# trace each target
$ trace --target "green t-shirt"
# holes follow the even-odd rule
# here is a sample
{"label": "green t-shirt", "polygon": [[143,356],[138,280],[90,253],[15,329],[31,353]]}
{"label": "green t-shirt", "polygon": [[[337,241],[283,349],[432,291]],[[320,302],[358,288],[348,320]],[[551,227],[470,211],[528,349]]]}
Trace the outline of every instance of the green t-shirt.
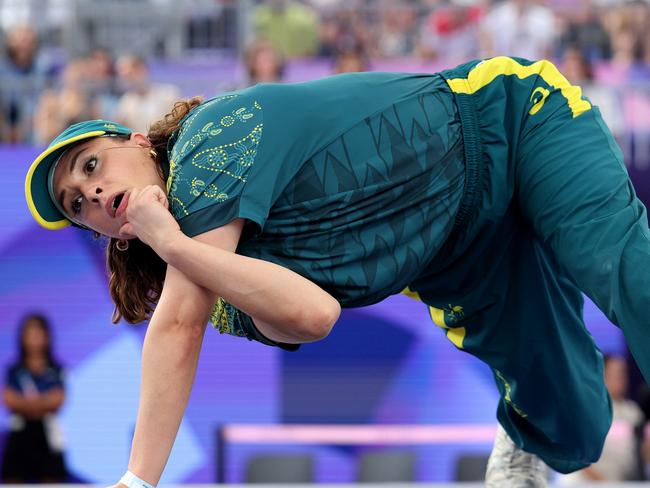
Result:
{"label": "green t-shirt", "polygon": [[[192,111],[170,142],[168,189],[172,212],[184,232],[191,237],[224,225],[239,217],[249,221],[236,252],[280,264],[315,282],[347,307],[371,304],[404,289],[425,268],[449,235],[461,200],[465,178],[460,122],[453,99],[443,79],[436,75],[373,73],[354,73],[299,84],[263,84],[208,100]],[[224,325],[234,320],[216,319]]]}

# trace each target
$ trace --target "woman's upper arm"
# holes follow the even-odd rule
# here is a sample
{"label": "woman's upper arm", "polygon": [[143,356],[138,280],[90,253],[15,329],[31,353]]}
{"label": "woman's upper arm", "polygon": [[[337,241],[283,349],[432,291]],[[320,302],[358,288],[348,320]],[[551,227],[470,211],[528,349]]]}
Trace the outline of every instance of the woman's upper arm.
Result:
{"label": "woman's upper arm", "polygon": [[237,219],[225,225],[200,234],[193,238],[199,241],[231,252],[235,252],[245,223],[245,219]]}
{"label": "woman's upper arm", "polygon": [[[278,341],[271,338],[279,335],[274,327],[254,317],[249,316],[238,310],[234,311],[240,320],[239,326],[243,329],[238,332],[244,332],[246,337],[263,343],[269,345],[277,346],[287,350],[296,350],[299,346],[295,344],[285,343],[285,337],[277,337]],[[236,219],[228,224],[196,236],[195,239],[203,243],[229,251],[235,252],[237,248],[246,220],[244,219]],[[232,313],[226,311],[227,321],[230,323],[233,318]],[[233,333],[237,327],[228,326],[229,333]],[[217,320],[223,319],[223,316],[217,316]],[[226,301],[222,305],[228,305]]]}
{"label": "woman's upper arm", "polygon": [[[208,322],[216,300],[214,293],[207,289],[194,283],[182,272],[172,266],[168,266],[163,289],[154,316],[160,315],[177,324],[204,325]],[[226,225],[212,230],[195,237],[195,239],[222,249],[233,252],[236,250],[244,223],[241,218]]]}

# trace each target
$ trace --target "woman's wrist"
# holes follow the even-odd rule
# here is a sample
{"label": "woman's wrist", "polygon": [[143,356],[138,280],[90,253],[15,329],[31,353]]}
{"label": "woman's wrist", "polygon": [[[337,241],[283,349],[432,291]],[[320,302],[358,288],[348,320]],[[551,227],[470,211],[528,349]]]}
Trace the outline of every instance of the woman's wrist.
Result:
{"label": "woman's wrist", "polygon": [[125,486],[128,488],[155,488],[155,485],[151,484],[139,477],[129,470],[122,476],[119,482],[120,484]]}
{"label": "woman's wrist", "polygon": [[174,257],[179,250],[183,240],[188,238],[179,228],[173,232],[168,232],[159,240],[160,244],[155,247],[154,249],[159,256],[168,264],[174,265],[173,264]]}

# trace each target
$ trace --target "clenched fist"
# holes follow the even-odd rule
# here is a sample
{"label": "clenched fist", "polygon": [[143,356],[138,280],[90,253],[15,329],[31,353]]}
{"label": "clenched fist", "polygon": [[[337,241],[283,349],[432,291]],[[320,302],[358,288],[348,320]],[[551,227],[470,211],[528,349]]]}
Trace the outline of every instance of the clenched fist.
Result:
{"label": "clenched fist", "polygon": [[136,236],[142,241],[157,251],[168,240],[180,231],[180,227],[168,209],[169,205],[165,192],[158,186],[151,185],[140,189],[133,189],[127,194],[128,201],[126,211],[126,222],[120,229],[120,235],[127,236]]}

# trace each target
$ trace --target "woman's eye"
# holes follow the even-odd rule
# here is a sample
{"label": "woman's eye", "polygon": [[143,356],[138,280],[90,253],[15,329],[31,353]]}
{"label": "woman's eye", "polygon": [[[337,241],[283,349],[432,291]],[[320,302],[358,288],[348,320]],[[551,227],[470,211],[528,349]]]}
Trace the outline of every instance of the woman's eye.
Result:
{"label": "woman's eye", "polygon": [[83,197],[79,196],[72,200],[71,205],[71,209],[74,215],[77,215],[81,210],[81,200],[82,198]]}
{"label": "woman's eye", "polygon": [[85,165],[85,169],[86,173],[92,173],[94,170],[96,166],[97,162],[97,160],[95,156],[91,156],[88,160]]}

